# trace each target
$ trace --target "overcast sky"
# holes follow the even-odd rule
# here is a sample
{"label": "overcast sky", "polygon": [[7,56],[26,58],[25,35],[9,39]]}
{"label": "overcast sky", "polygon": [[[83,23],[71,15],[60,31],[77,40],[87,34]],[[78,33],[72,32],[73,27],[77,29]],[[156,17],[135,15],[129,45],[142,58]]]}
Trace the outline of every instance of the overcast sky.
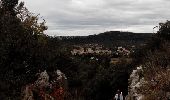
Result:
{"label": "overcast sky", "polygon": [[140,32],[153,32],[153,27],[157,25],[158,25],[159,22],[164,22],[169,19],[170,19],[170,0],[22,0],[25,2],[25,6],[32,12],[36,14],[40,14],[46,20],[48,28],[48,31],[45,32],[49,35],[87,35],[100,33],[106,31],[110,31],[117,30],[121,31]]}

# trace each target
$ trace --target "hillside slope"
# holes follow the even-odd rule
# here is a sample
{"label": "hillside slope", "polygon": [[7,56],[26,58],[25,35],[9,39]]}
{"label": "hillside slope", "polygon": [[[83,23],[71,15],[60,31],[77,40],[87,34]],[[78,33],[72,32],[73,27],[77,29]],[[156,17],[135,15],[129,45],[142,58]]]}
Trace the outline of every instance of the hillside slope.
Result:
{"label": "hillside slope", "polygon": [[145,43],[151,38],[152,34],[150,33],[145,33],[147,34],[141,33],[137,33],[127,32],[113,31],[109,31],[107,32],[101,33],[97,35],[81,36],[74,36],[74,37],[72,36],[68,37],[60,36],[61,40],[67,43],[75,45],[88,44],[99,44],[103,45],[107,47],[121,46],[136,45],[136,46],[141,45]]}

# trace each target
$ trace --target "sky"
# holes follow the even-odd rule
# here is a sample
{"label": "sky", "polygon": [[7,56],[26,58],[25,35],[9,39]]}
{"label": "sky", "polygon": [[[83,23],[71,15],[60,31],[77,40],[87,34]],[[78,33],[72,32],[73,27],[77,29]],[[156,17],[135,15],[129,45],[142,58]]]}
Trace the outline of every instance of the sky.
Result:
{"label": "sky", "polygon": [[170,19],[170,0],[22,0],[25,2],[25,6],[32,12],[36,14],[40,14],[41,17],[46,20],[46,25],[48,26],[48,30],[45,33],[51,36],[79,36],[96,34],[101,33],[107,31],[126,31],[138,33],[153,33],[153,27],[157,26],[160,22],[165,22],[165,21]]}

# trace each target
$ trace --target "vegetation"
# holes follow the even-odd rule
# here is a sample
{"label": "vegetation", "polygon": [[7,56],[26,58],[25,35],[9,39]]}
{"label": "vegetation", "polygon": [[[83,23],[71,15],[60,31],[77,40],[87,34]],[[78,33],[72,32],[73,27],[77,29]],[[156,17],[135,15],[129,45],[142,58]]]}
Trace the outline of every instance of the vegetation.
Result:
{"label": "vegetation", "polygon": [[[170,27],[169,21],[168,21],[165,23],[160,24],[159,29],[159,31],[155,35],[155,39],[153,40],[153,44],[151,45],[152,49],[152,52],[151,52],[145,57],[144,70],[143,74],[145,79],[147,82],[141,88],[142,94],[146,95],[145,96],[144,100],[156,100],[161,99],[163,100],[169,98],[169,94],[170,90],[169,89],[170,87],[169,72],[170,59],[169,54],[169,42],[170,44],[169,37],[169,29],[170,31],[169,25]],[[149,94],[147,93],[150,92]]]}
{"label": "vegetation", "polygon": [[[0,77],[0,89],[2,90],[0,93],[0,99],[3,100],[11,99],[14,100],[21,99],[21,87],[36,80],[36,76],[35,76],[38,71],[41,70],[47,69],[47,65],[50,69],[50,66],[54,66],[53,59],[55,59],[59,52],[57,51],[58,49],[55,50],[56,46],[57,46],[58,41],[53,42],[54,38],[48,37],[43,33],[47,28],[45,25],[45,21],[38,23],[38,19],[39,19],[37,15],[36,16],[31,13],[24,7],[24,3],[22,1],[19,5],[17,0],[2,0],[0,3],[0,72],[1,70]],[[57,45],[55,46],[50,46],[54,44]],[[61,49],[62,51],[62,46]]]}
{"label": "vegetation", "polygon": [[60,38],[67,43],[71,44],[72,45],[90,44],[98,44],[103,45],[108,48],[114,49],[115,46],[119,46],[128,47],[134,45],[138,47],[139,46],[142,44],[143,44],[149,40],[152,36],[152,34],[150,33],[145,34],[141,33],[124,32],[117,31],[109,31],[107,32],[101,33],[97,35],[83,36],[67,37],[63,37],[61,36]]}
{"label": "vegetation", "polygon": [[[132,76],[131,81],[130,88],[130,92],[128,97],[137,98],[142,98],[139,100],[168,100],[170,97],[169,92],[170,94],[169,85],[170,87],[169,74],[169,66],[170,62],[169,51],[169,42],[170,44],[169,37],[169,29],[170,31],[169,25],[169,21],[168,21],[164,23],[161,23],[159,27],[159,31],[155,34],[148,44],[147,44],[142,51],[141,49],[139,53],[138,51],[138,55],[140,55],[138,61],[136,59],[136,63],[138,67],[139,65],[143,66],[141,68],[137,67],[138,71],[140,68],[140,71],[138,72],[139,76],[138,74],[139,77],[131,75]],[[132,74],[133,74],[137,72],[137,70],[134,70]],[[136,89],[132,89],[133,87],[137,87]],[[138,93],[138,96],[134,94],[135,91],[137,95]],[[139,61],[140,59],[140,63]],[[137,82],[136,80],[137,78]]]}

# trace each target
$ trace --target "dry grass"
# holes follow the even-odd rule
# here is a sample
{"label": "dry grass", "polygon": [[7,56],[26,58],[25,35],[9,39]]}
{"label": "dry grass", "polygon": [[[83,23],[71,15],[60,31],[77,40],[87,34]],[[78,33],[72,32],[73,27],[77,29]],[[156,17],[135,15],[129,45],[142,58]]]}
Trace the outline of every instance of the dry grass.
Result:
{"label": "dry grass", "polygon": [[143,94],[145,96],[144,100],[167,100],[169,92],[170,92],[170,52],[167,45],[169,45],[169,43],[165,43],[164,45],[163,43],[161,50],[153,52],[149,52],[151,53],[147,56],[145,64],[143,66],[144,71],[143,74],[145,81],[145,82],[141,88],[140,88],[139,92]]}

